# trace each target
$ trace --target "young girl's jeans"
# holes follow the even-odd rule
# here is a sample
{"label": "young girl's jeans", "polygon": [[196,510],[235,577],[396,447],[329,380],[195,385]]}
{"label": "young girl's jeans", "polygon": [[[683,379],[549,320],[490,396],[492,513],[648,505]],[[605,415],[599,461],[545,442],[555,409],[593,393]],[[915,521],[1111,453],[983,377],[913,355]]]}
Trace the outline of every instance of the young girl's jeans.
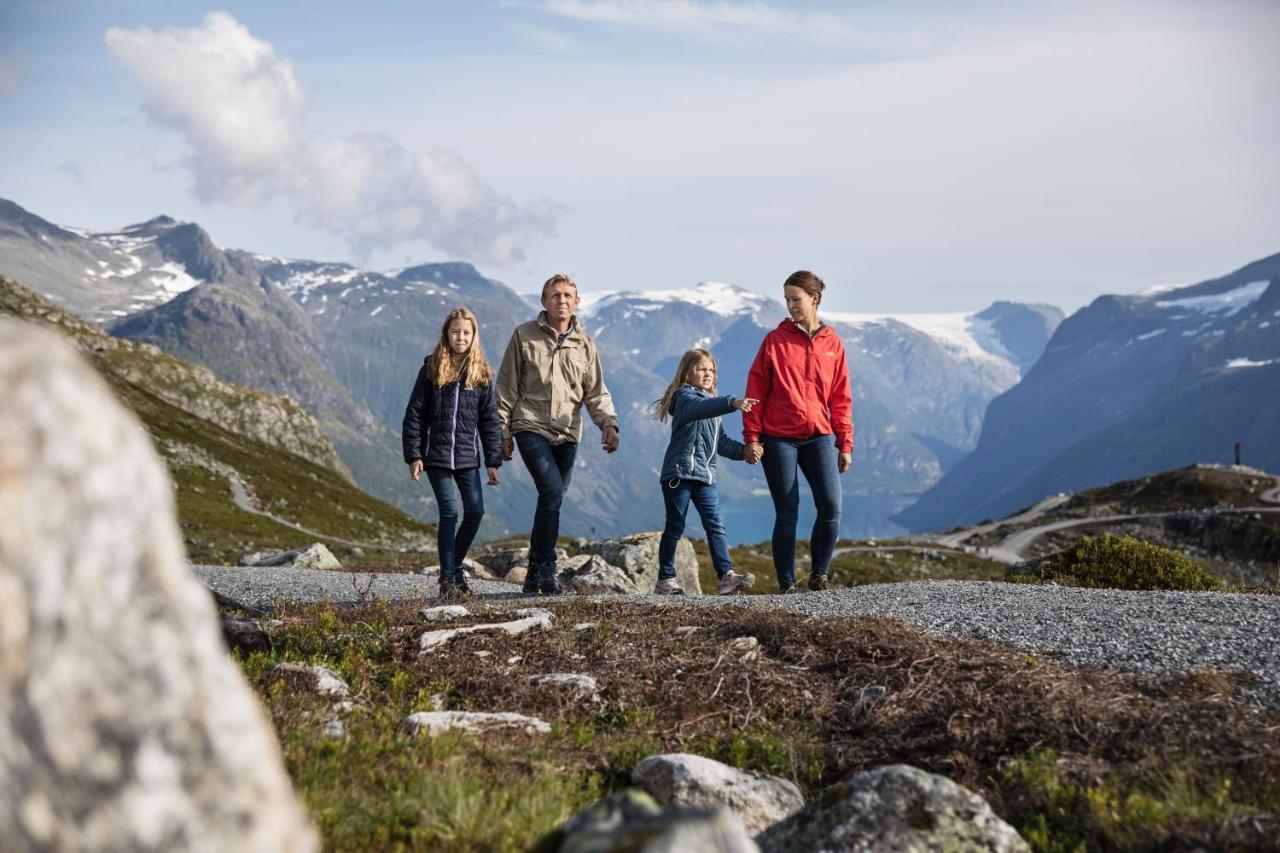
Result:
{"label": "young girl's jeans", "polygon": [[[458,577],[461,573],[461,564],[477,532],[484,513],[480,467],[462,470],[452,470],[440,467],[426,467],[426,472],[437,501],[439,513],[438,538],[441,578]],[[461,496],[462,522],[458,527],[459,511],[459,492]]]}
{"label": "young girl's jeans", "polygon": [[783,590],[794,584],[795,545],[800,496],[797,469],[803,474],[812,492],[817,512],[810,540],[812,572],[826,574],[838,536],[842,499],[838,470],[838,453],[833,435],[827,434],[804,439],[781,438],[767,435],[763,436],[764,455],[761,462],[774,505],[776,517],[772,540],[772,552],[779,585]]}
{"label": "young girl's jeans", "polygon": [[684,530],[686,513],[691,499],[697,509],[705,531],[715,572],[719,578],[733,568],[725,535],[725,528],[720,515],[717,489],[715,485],[692,480],[679,479],[664,481],[662,487],[666,511],[666,523],[659,547],[659,579],[675,578],[675,553],[678,542]]}

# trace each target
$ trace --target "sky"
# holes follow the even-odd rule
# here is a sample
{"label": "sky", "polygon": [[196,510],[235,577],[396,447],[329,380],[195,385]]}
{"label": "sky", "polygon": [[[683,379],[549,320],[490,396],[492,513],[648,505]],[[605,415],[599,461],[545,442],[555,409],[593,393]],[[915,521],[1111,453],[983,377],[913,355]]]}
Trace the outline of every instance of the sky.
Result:
{"label": "sky", "polygon": [[520,291],[534,291],[552,272],[568,272],[585,292],[682,287],[704,280],[728,282],[776,296],[790,271],[811,268],[828,282],[827,306],[844,312],[974,311],[998,299],[1051,303],[1071,312],[1099,295],[1200,281],[1280,251],[1280,49],[1280,3],[1273,0],[1072,1],[1009,0],[792,3],[691,0],[525,0],[371,3],[223,3],[7,0],[0,4],[0,195],[60,224],[108,231],[164,213],[205,227],[219,246],[384,269],[428,261],[467,260]]}

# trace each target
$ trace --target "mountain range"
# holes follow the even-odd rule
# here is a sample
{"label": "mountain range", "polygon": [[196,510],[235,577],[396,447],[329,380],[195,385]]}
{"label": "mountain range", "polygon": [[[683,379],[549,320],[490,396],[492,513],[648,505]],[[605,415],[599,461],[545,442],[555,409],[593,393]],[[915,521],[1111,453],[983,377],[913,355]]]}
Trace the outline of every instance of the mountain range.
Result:
{"label": "mountain range", "polygon": [[1235,441],[1241,441],[1244,463],[1270,471],[1280,470],[1280,254],[1261,259],[1225,276],[1183,287],[1153,289],[1139,294],[1102,296],[1061,323],[1038,360],[1021,381],[991,402],[976,448],[897,519],[914,530],[933,530],[1005,515],[1055,492],[1074,491],[1202,462],[1232,463]]}
{"label": "mountain range", "polygon": [[[113,333],[208,367],[220,378],[293,398],[314,415],[360,487],[426,520],[435,520],[430,491],[406,479],[397,436],[405,400],[422,359],[434,345],[445,313],[463,303],[476,312],[491,360],[497,361],[513,326],[534,315],[537,302],[461,263],[426,264],[378,273],[353,266],[218,248],[200,226],[162,216],[112,232],[94,232],[52,224],[10,202],[0,202],[0,269],[55,302],[106,324]],[[988,402],[1015,385],[1056,330],[1063,314],[1048,306],[1002,302],[973,313],[889,316],[823,314],[844,338],[854,384],[857,445],[854,470],[845,479],[848,535],[884,535],[887,517],[934,484],[977,443]],[[763,335],[787,315],[779,301],[732,285],[706,282],[686,288],[585,294],[579,318],[598,340],[621,420],[624,451],[611,457],[599,452],[595,430],[588,426],[561,528],[570,535],[606,535],[661,527],[662,507],[655,480],[668,431],[646,415],[647,404],[661,394],[683,349],[704,345],[718,356],[722,391],[743,391],[746,372]],[[767,506],[760,469],[725,463],[722,487],[735,540],[767,538],[752,512]],[[503,487],[487,491],[486,535],[527,529],[536,494],[519,463],[505,466]]]}

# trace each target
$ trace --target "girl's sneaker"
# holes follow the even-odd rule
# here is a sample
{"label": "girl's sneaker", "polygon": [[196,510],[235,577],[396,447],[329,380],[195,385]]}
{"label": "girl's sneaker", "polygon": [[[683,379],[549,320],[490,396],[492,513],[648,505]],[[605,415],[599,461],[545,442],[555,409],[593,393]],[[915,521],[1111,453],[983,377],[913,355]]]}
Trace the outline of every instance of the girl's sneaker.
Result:
{"label": "girl's sneaker", "polygon": [[675,578],[662,578],[657,581],[654,591],[654,595],[684,595],[684,591],[679,585]]}
{"label": "girl's sneaker", "polygon": [[830,587],[826,573],[811,573],[808,580],[807,586],[810,591],[821,591],[826,590]]}
{"label": "girl's sneaker", "polygon": [[738,573],[730,568],[717,582],[717,595],[730,595],[751,587],[754,583],[755,577],[749,573]]}

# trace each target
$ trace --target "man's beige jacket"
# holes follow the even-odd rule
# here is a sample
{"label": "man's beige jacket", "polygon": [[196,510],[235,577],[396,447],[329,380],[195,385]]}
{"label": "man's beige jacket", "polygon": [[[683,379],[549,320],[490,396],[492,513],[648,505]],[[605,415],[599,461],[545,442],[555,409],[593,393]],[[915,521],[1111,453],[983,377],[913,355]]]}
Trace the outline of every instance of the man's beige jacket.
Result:
{"label": "man's beige jacket", "polygon": [[573,316],[569,332],[562,342],[557,342],[558,334],[549,324],[544,310],[537,319],[517,326],[504,353],[496,384],[498,416],[504,439],[522,431],[533,432],[545,437],[553,444],[579,441],[581,433],[581,407],[585,405],[594,423],[602,430],[609,426],[617,427],[617,416],[611,396],[605,384],[596,344]]}

